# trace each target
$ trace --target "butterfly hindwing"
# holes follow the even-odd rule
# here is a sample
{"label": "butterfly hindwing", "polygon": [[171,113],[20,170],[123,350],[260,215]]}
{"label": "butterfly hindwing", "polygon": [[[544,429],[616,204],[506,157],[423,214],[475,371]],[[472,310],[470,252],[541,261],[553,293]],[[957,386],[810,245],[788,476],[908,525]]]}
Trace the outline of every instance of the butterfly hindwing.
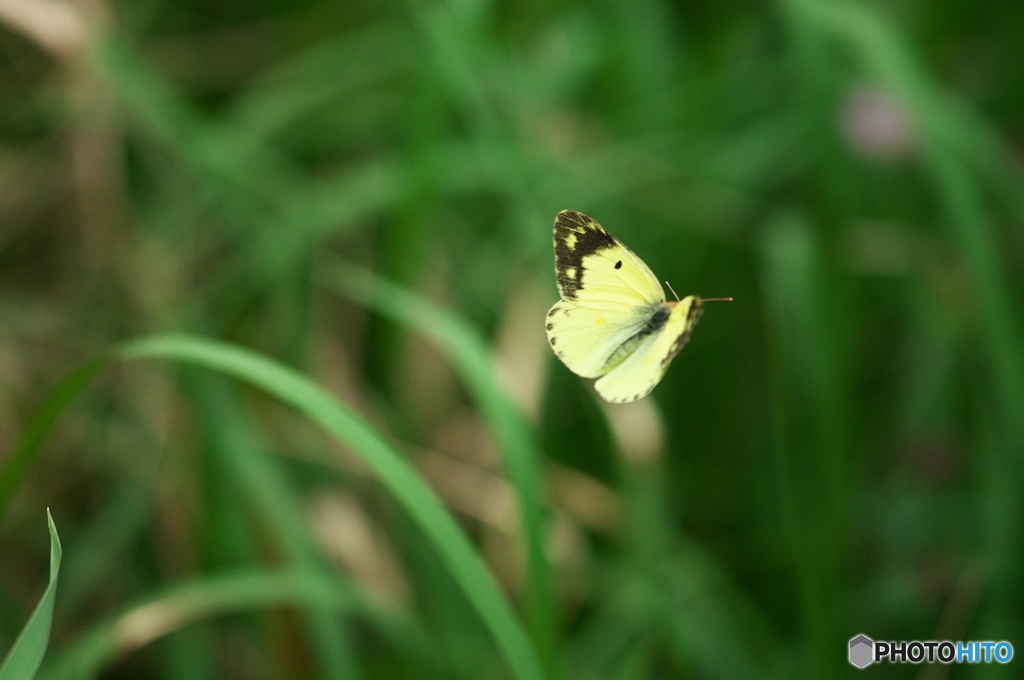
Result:
{"label": "butterfly hindwing", "polygon": [[695,296],[688,296],[675,305],[663,326],[647,337],[625,358],[596,382],[594,386],[603,399],[612,403],[626,403],[645,397],[660,382],[672,360],[685,344],[703,311],[701,299]]}
{"label": "butterfly hindwing", "polygon": [[622,356],[621,350],[649,324],[652,315],[641,308],[624,305],[609,305],[581,304],[571,300],[561,300],[549,311],[546,325],[549,342],[554,352],[570,370],[582,377],[595,378],[607,373]]}

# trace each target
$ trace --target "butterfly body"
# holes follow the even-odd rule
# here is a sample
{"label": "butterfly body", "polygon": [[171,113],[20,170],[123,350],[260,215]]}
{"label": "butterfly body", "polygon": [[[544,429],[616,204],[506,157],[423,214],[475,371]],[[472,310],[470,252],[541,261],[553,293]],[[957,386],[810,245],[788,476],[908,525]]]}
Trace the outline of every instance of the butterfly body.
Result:
{"label": "butterfly body", "polygon": [[587,378],[598,378],[595,387],[602,398],[613,403],[631,402],[646,396],[660,381],[671,361],[687,341],[703,310],[702,298],[690,295],[677,302],[667,302],[660,282],[642,260],[590,217],[574,211],[562,211],[555,220],[554,240],[556,278],[561,298],[549,311],[546,326],[549,342],[556,355],[574,373]]}

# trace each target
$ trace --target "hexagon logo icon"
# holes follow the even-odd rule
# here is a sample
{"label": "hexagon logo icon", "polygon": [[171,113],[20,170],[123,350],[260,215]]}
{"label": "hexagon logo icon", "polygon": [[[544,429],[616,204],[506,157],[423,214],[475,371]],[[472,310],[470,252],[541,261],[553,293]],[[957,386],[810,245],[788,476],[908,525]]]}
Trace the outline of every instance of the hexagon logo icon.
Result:
{"label": "hexagon logo icon", "polygon": [[862,669],[873,663],[873,649],[874,643],[872,639],[862,634],[861,634],[849,640],[849,663],[859,669]]}

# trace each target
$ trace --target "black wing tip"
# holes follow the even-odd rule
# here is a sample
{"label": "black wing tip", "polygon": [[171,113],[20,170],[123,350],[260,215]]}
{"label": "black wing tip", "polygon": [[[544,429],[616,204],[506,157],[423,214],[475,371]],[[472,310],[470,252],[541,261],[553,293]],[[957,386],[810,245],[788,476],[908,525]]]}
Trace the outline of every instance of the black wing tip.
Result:
{"label": "black wing tip", "polygon": [[596,222],[586,214],[577,211],[565,209],[559,212],[555,220],[555,227],[564,226],[576,226],[574,227],[586,226]]}
{"label": "black wing tip", "polygon": [[556,276],[562,299],[572,299],[583,286],[584,269],[583,262],[585,258],[597,252],[620,245],[601,225],[587,215],[572,210],[563,210],[557,215],[554,227],[553,236],[556,267]]}

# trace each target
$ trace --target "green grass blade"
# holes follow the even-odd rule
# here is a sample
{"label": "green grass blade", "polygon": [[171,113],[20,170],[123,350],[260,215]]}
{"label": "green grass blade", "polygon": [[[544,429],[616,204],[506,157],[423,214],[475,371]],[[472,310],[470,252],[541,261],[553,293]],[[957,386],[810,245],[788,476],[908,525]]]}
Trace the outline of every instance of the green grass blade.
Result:
{"label": "green grass blade", "polygon": [[[267,447],[260,440],[236,396],[222,378],[203,374],[190,379],[186,388],[202,417],[213,452],[221,458],[259,519],[288,561],[297,569],[323,573],[337,584],[338,588],[352,588],[346,581],[326,568],[327,562],[320,554],[303,513],[302,502]],[[362,677],[353,648],[350,631],[332,613],[314,605],[303,612],[303,619],[322,677],[350,680]]]}
{"label": "green grass blade", "polygon": [[62,549],[56,529],[48,509],[47,518],[50,537],[50,573],[49,582],[38,604],[0,666],[0,680],[33,680],[45,654],[49,640],[62,553]]}
{"label": "green grass blade", "polygon": [[[172,587],[144,602],[130,608],[116,617],[95,626],[45,668],[41,677],[47,680],[65,680],[92,676],[124,656],[169,634],[213,617],[287,606],[320,609],[337,614],[357,612],[365,607],[334,579],[319,573],[298,570],[280,571],[246,570],[208,577]],[[430,654],[423,630],[410,620],[387,611],[367,610],[366,614],[402,655],[421,661],[427,660]]]}
{"label": "green grass blade", "polygon": [[[63,383],[17,448],[28,461],[34,460],[49,426],[74,395],[99,369],[117,359],[158,359],[178,361],[208,368],[242,380],[262,389],[294,408],[356,451],[430,540],[468,600],[481,617],[516,677],[522,680],[537,680],[544,677],[537,656],[525,631],[467,537],[437,497],[410,466],[379,433],[355,415],[326,391],[297,372],[277,362],[245,349],[213,340],[183,336],[152,336],[122,345],[115,353],[108,353],[85,364]],[[17,477],[11,483],[11,492],[16,489]]]}
{"label": "green grass blade", "polygon": [[843,378],[835,368],[845,364],[835,341],[838,333],[830,323],[828,299],[823,291],[836,289],[823,275],[820,243],[811,223],[801,213],[780,213],[763,228],[759,252],[763,275],[764,305],[778,365],[773,381],[778,483],[790,533],[794,568],[801,593],[806,640],[816,676],[830,676],[835,669],[835,656],[830,650],[843,641],[847,614],[846,603],[834,595],[842,581],[846,560],[850,475],[850,430]]}
{"label": "green grass blade", "polygon": [[543,677],[535,652],[523,628],[466,536],[436,496],[411,467],[380,435],[323,389],[292,369],[248,350],[211,340],[179,336],[154,336],[123,345],[119,356],[126,359],[162,359],[179,361],[206,367],[240,379],[264,390],[294,408],[356,451],[430,539],[466,596],[486,624],[517,678],[525,680]]}
{"label": "green grass blade", "polygon": [[4,515],[5,511],[19,485],[39,455],[40,445],[47,434],[51,426],[67,405],[78,393],[109,361],[108,357],[100,356],[83,363],[53,390],[38,411],[10,456],[0,469],[0,520]]}
{"label": "green grass blade", "polygon": [[529,589],[527,601],[531,631],[540,649],[552,660],[558,645],[558,624],[550,565],[544,549],[545,520],[540,451],[528,424],[506,396],[494,371],[491,352],[480,332],[457,316],[364,269],[343,262],[335,262],[324,283],[332,289],[426,335],[447,356],[475,399],[494,432],[510,479],[516,490],[526,539]]}

